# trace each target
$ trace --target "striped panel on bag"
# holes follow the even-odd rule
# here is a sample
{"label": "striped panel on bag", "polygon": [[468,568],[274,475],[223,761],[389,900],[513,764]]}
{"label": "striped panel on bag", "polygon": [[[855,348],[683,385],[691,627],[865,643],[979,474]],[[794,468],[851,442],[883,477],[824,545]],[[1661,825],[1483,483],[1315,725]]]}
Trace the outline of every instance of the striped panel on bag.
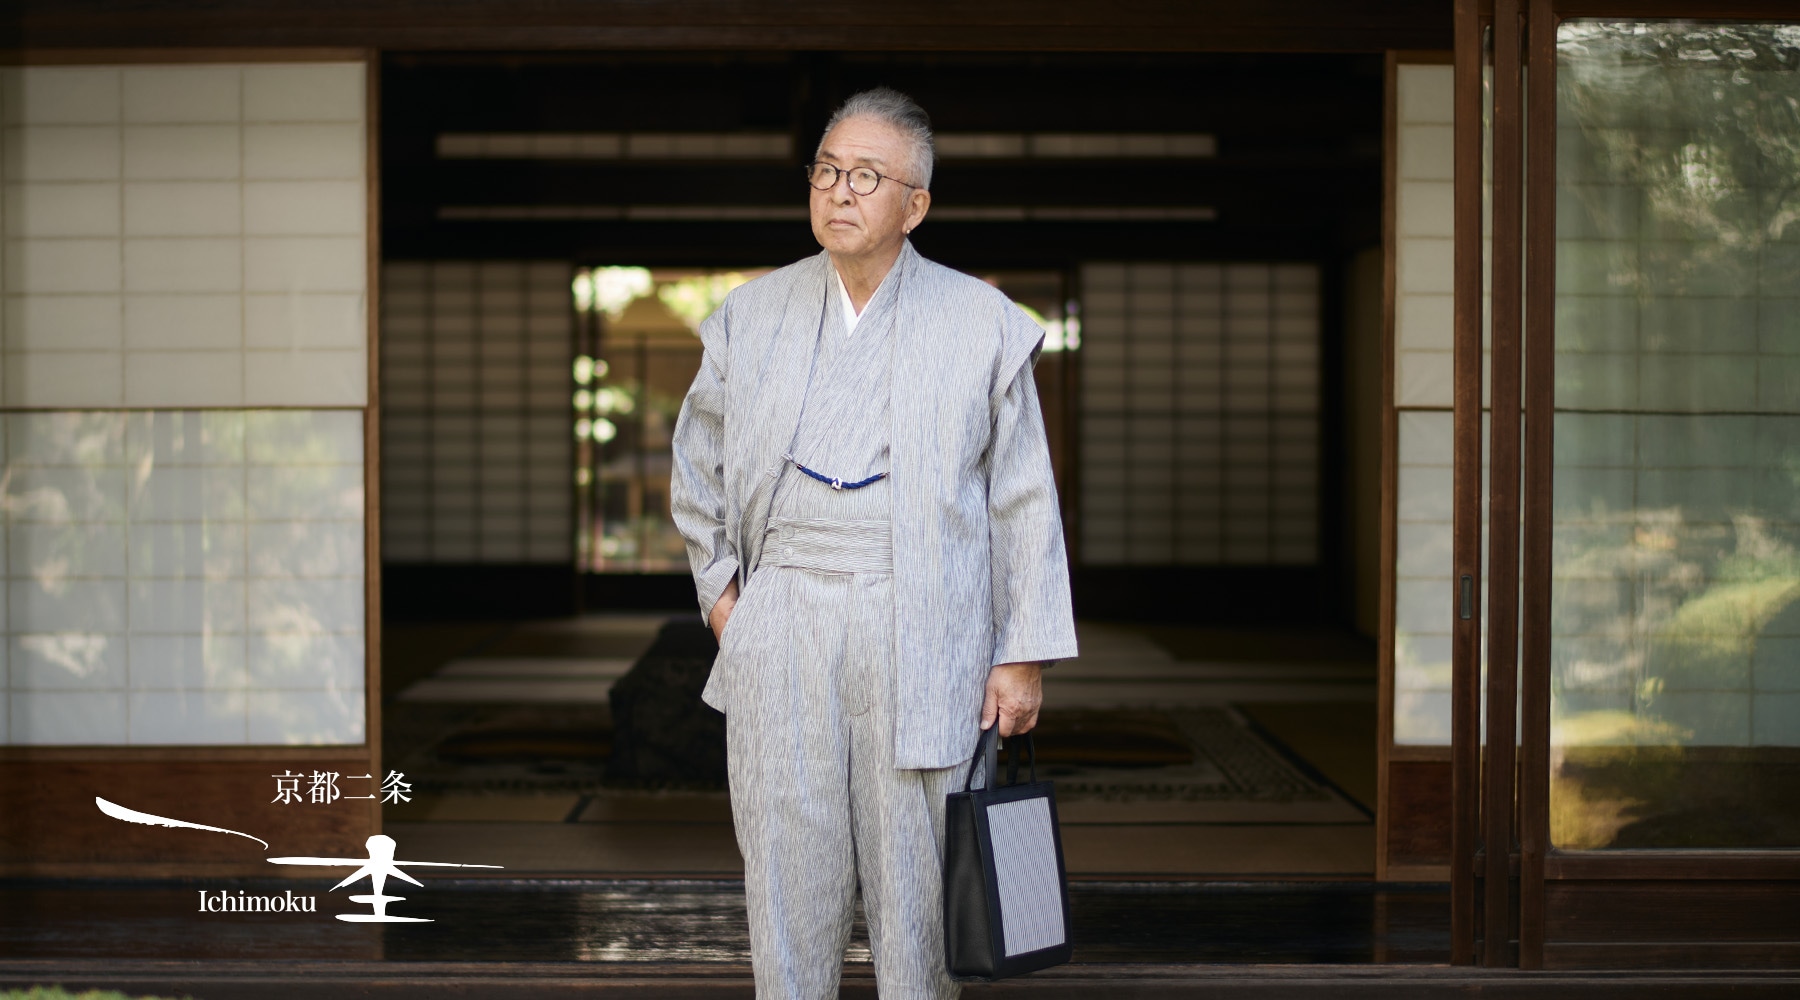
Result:
{"label": "striped panel on bag", "polygon": [[1066,938],[1058,863],[1048,799],[1039,797],[992,805],[986,809],[991,837],[1006,957],[1011,957],[1063,944]]}

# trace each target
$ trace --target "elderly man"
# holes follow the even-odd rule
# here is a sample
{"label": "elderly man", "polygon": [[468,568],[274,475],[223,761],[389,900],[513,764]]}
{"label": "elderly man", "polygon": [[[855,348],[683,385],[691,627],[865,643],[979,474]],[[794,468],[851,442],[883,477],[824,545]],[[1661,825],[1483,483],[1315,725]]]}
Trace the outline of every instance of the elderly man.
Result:
{"label": "elderly man", "polygon": [[859,884],[882,997],[953,998],[942,951],[941,874],[945,799],[988,725],[1009,736],[1036,724],[1043,664],[1076,654],[1065,554],[1049,456],[1032,373],[1043,331],[991,286],[921,258],[906,237],[926,217],[934,155],[928,117],[909,97],[880,88],[853,96],[834,114],[808,171],[812,229],[824,252],[736,288],[699,329],[705,355],[675,428],[671,508],[687,543],[701,606],[721,645],[703,700],[726,713],[730,794],[745,875],[758,997],[834,998]]}

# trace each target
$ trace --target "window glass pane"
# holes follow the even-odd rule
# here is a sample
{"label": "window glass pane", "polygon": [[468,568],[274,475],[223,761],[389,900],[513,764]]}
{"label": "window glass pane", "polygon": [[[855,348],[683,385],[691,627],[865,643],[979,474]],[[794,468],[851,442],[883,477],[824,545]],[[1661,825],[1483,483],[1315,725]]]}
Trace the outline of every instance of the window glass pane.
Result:
{"label": "window glass pane", "polygon": [[0,413],[0,525],[8,599],[0,643],[0,745],[337,745],[363,742],[365,708],[364,414],[356,409],[64,410]]}
{"label": "window glass pane", "polygon": [[1800,25],[1568,22],[1559,27],[1557,170],[1556,400],[1552,615],[1552,840],[1562,848],[1800,847],[1800,321],[1800,118]]}

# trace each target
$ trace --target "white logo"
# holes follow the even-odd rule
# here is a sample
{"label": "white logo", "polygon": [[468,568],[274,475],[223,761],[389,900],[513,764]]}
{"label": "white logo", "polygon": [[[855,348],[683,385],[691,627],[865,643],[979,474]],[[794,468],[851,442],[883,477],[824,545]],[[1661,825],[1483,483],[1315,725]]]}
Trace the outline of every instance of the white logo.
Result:
{"label": "white logo", "polygon": [[371,879],[373,894],[349,896],[353,902],[373,904],[374,913],[337,914],[337,919],[352,922],[433,922],[428,919],[394,916],[385,913],[388,903],[402,901],[404,897],[383,895],[386,878],[391,876],[421,887],[421,883],[400,870],[400,866],[469,868],[499,868],[503,866],[393,860],[396,842],[388,836],[378,834],[367,838],[366,845],[370,856],[366,859],[299,857],[283,857],[267,859],[272,863],[286,865],[330,866],[359,866],[356,871],[332,888],[332,892],[366,876]]}
{"label": "white logo", "polygon": [[295,896],[291,890],[285,891],[283,896],[250,896],[240,889],[235,898],[226,890],[218,890],[216,896],[203,889],[199,891],[199,912],[205,913],[218,912],[316,912],[316,896]]}
{"label": "white logo", "polygon": [[[491,865],[395,860],[396,842],[390,837],[378,834],[370,837],[364,842],[370,855],[366,858],[283,857],[266,859],[273,864],[330,867],[356,867],[355,871],[336,885],[331,891],[350,885],[366,876],[371,880],[372,893],[348,896],[353,902],[371,904],[373,913],[338,914],[337,919],[349,922],[434,922],[429,919],[391,915],[386,912],[388,904],[406,899],[384,894],[386,880],[391,876],[423,888],[422,883],[403,872],[400,867],[435,867],[500,869],[504,866]],[[257,841],[268,849],[267,841],[246,833],[135,811],[96,796],[96,806],[105,814],[116,819],[137,824],[223,833]],[[201,894],[201,908],[207,910],[207,898],[204,890]],[[219,909],[231,909],[222,901]]]}

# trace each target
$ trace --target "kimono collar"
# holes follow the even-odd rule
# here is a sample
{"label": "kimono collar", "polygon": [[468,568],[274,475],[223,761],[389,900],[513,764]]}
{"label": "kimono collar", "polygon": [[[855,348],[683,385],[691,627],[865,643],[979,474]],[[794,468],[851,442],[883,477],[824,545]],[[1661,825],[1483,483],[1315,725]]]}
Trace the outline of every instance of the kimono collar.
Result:
{"label": "kimono collar", "polygon": [[863,320],[876,313],[894,297],[893,289],[902,282],[895,276],[907,261],[908,255],[917,256],[909,240],[903,242],[901,250],[861,312],[857,313],[842,277],[834,262],[829,262],[830,282],[836,295],[845,335],[850,337]]}

